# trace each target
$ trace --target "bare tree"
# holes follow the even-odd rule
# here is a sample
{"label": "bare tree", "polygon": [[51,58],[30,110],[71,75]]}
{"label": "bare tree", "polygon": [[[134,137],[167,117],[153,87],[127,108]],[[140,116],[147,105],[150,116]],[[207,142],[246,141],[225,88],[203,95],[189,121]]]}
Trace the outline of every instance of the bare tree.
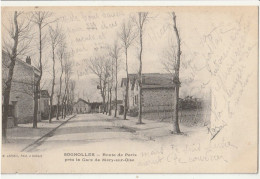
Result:
{"label": "bare tree", "polygon": [[121,27],[121,30],[119,34],[119,37],[120,39],[124,50],[126,63],[125,62],[126,78],[126,84],[124,104],[124,120],[126,120],[126,116],[128,109],[128,100],[129,82],[128,64],[128,50],[131,45],[132,45],[134,38],[135,40],[136,35],[134,33],[132,22],[131,24],[129,20],[127,23],[125,22],[124,21]]}
{"label": "bare tree", "polygon": [[120,48],[117,42],[116,40],[113,46],[111,50],[110,48],[110,55],[114,62],[115,70],[115,110],[114,117],[117,117],[117,98],[118,86],[117,88],[118,84],[118,78],[119,64],[118,59],[119,61],[120,53]]}
{"label": "bare tree", "polygon": [[59,80],[59,91],[57,97],[57,103],[56,116],[56,120],[59,120],[60,110],[60,102],[61,96],[62,84],[62,80],[64,71],[64,67],[63,62],[64,58],[67,58],[68,54],[66,52],[66,48],[65,37],[63,34],[61,38],[62,39],[57,52],[57,55],[60,62],[60,66],[61,72]]}
{"label": "bare tree", "polygon": [[136,19],[134,19],[134,21],[136,25],[139,36],[139,43],[140,45],[139,50],[140,50],[138,55],[139,61],[138,81],[139,88],[138,89],[139,94],[138,95],[139,100],[137,101],[139,102],[138,105],[139,110],[138,111],[138,124],[142,124],[142,63],[143,45],[143,37],[144,27],[148,19],[147,16],[148,16],[148,12],[138,12],[138,18]]}
{"label": "bare tree", "polygon": [[73,65],[70,59],[71,58],[65,58],[64,61],[64,74],[65,72],[64,81],[65,89],[62,101],[62,118],[65,118],[67,114],[68,110],[69,96],[69,89],[70,91],[69,87],[72,73],[73,73],[72,69]]}
{"label": "bare tree", "polygon": [[110,108],[109,104],[110,98],[110,80],[108,76],[107,83],[107,96],[106,109],[106,114],[110,113],[109,112],[109,108]]}
{"label": "bare tree", "polygon": [[175,94],[175,120],[173,122],[173,132],[180,133],[179,122],[178,116],[179,106],[179,90],[180,82],[179,78],[180,60],[181,53],[180,44],[180,38],[178,30],[176,24],[176,17],[175,12],[172,12],[173,26],[174,31],[177,39],[177,60],[175,72],[175,78],[173,78],[173,83],[174,81],[176,85]]}
{"label": "bare tree", "polygon": [[109,116],[111,116],[112,106],[112,90],[114,86],[114,64],[115,62],[113,58],[110,58],[110,63],[109,67],[110,65],[109,73],[110,75],[109,76],[110,78],[108,80],[109,88],[108,86],[109,92],[109,107],[108,112]]}
{"label": "bare tree", "polygon": [[72,79],[69,83],[69,91],[68,95],[69,93],[68,104],[69,113],[72,114],[73,110],[73,105],[75,98],[75,92],[76,82],[73,80]]}
{"label": "bare tree", "polygon": [[176,43],[170,41],[169,47],[168,49],[164,51],[164,58],[162,61],[162,63],[166,71],[170,73],[172,77],[172,80],[176,87],[175,86],[174,95],[174,113],[172,117],[173,123],[173,133],[180,133],[179,122],[178,116],[179,106],[179,92],[180,82],[179,78],[180,62],[181,51],[180,46],[180,39],[179,32],[176,25],[176,17],[175,12],[172,12],[171,15],[173,23],[173,31],[175,36],[177,40],[177,45],[175,45]]}
{"label": "bare tree", "polygon": [[[19,18],[19,17],[24,13],[15,11],[13,15],[13,20],[10,21],[10,27],[5,29],[8,33],[8,39],[4,39],[3,45],[3,49],[7,54],[7,58],[9,59],[2,59],[3,69],[3,70],[6,69],[6,77],[4,73],[3,76],[3,106],[2,127],[2,132],[3,142],[7,141],[6,140],[6,131],[7,125],[9,104],[11,88],[13,77],[14,69],[16,61],[18,55],[21,55],[25,53],[26,49],[28,49],[29,45],[31,41],[28,37],[28,33],[30,29],[30,23],[27,23]],[[2,26],[6,27],[5,25]]]}
{"label": "bare tree", "polygon": [[46,11],[33,11],[30,18],[31,22],[32,22],[37,25],[39,32],[39,68],[40,74],[36,82],[36,85],[34,97],[34,111],[33,128],[37,128],[38,112],[38,101],[40,98],[40,85],[42,77],[43,71],[42,56],[43,46],[43,42],[46,36],[43,36],[43,29],[48,25],[52,23],[57,21],[57,19],[52,19],[53,15],[53,13]]}
{"label": "bare tree", "polygon": [[60,44],[61,40],[61,36],[60,29],[57,24],[55,29],[50,26],[49,27],[49,31],[51,47],[52,57],[53,64],[52,69],[53,70],[52,77],[52,83],[50,99],[49,122],[50,123],[52,122],[53,112],[52,106],[53,104],[53,99],[55,84],[55,53],[56,47]]}
{"label": "bare tree", "polygon": [[88,65],[88,67],[92,73],[96,75],[98,77],[97,86],[100,91],[102,99],[103,113],[106,112],[106,104],[107,86],[109,74],[109,61],[103,56],[96,56],[98,57],[91,58],[87,61]]}

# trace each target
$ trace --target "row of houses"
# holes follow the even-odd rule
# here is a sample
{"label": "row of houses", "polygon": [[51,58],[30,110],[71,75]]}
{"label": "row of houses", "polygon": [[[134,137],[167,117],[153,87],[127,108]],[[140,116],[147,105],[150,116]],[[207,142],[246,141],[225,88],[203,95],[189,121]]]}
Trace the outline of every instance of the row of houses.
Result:
{"label": "row of houses", "polygon": [[[151,73],[147,73],[142,75],[142,105],[144,114],[150,112],[157,111],[159,106],[164,106],[164,111],[166,107],[170,109],[167,110],[171,110],[174,103],[174,91],[177,84],[173,83],[172,76],[169,74]],[[130,111],[137,108],[138,106],[139,95],[138,91],[139,86],[137,78],[137,74],[129,74],[129,87],[127,104]],[[89,113],[94,111],[92,110],[96,110],[95,112],[102,107],[102,103],[100,103],[94,107],[92,103],[83,99],[79,99],[74,105],[74,113]],[[127,80],[126,78],[122,78],[121,82],[122,100],[118,100],[118,108],[119,114],[122,114],[125,97],[126,86]],[[112,102],[113,109],[115,106],[115,101]]]}
{"label": "row of houses", "polygon": [[[20,59],[16,59],[16,63],[14,69],[13,77],[11,85],[10,99],[9,102],[8,123],[8,127],[11,127],[17,124],[21,123],[25,123],[32,122],[34,113],[33,108],[34,110],[34,92],[36,85],[36,80],[39,78],[40,72],[38,69],[31,64],[31,58],[27,57],[25,61]],[[40,90],[40,98],[38,101],[39,110],[39,114],[48,114],[49,106],[49,94],[47,90]],[[5,81],[8,75],[8,66],[10,63],[10,59],[8,55],[5,51],[2,51],[2,92],[5,87]],[[2,93],[2,101],[5,99]]]}
{"label": "row of houses", "polygon": [[[145,115],[145,113],[149,113],[154,111],[158,111],[158,106],[163,106],[162,110],[172,110],[174,103],[174,97],[175,99],[174,93],[176,86],[172,79],[172,77],[170,74],[150,73],[146,73],[142,75],[142,111]],[[130,111],[137,109],[138,105],[139,96],[139,86],[137,78],[137,74],[129,74],[129,87],[127,104]],[[102,104],[100,102],[96,108],[90,102],[83,99],[79,99],[74,106],[74,113],[89,113],[96,109],[96,113],[98,108],[102,107]],[[125,97],[125,91],[127,82],[127,78],[122,78],[121,82],[122,100],[118,100],[117,104],[118,106],[118,110],[119,114],[122,114]],[[113,100],[112,104],[112,108],[116,107]]]}
{"label": "row of houses", "polygon": [[[34,93],[36,82],[39,77],[39,70],[31,64],[31,60],[28,56],[25,61],[17,58],[13,76],[9,105],[9,121],[14,121],[13,125],[23,123],[32,122],[33,118],[34,100]],[[162,110],[165,111],[170,111],[173,109],[175,96],[175,89],[178,84],[174,83],[170,74],[150,73],[146,73],[142,75],[142,110],[144,117],[146,113]],[[129,74],[129,87],[127,104],[130,111],[138,108],[139,100],[139,87],[137,74]],[[73,104],[73,113],[86,113],[101,112],[102,104],[101,102],[90,102],[80,98]],[[40,98],[38,102],[40,116],[47,118],[49,113],[49,94],[47,90],[40,90]],[[7,76],[8,70],[8,65],[10,62],[8,55],[2,50],[2,76],[3,82],[2,88],[4,88],[4,82]],[[119,114],[122,114],[124,101],[125,91],[127,82],[127,78],[122,78],[121,83],[122,99],[117,102]],[[189,107],[198,106],[196,100],[194,101],[190,99],[183,99],[183,104]],[[112,101],[113,109],[115,106],[115,101]],[[8,124],[12,125],[12,123]]]}

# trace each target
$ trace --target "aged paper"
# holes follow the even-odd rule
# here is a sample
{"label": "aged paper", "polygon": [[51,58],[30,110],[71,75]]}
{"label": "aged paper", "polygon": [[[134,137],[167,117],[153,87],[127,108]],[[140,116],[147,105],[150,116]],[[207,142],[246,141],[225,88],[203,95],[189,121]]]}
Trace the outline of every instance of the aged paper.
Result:
{"label": "aged paper", "polygon": [[[176,7],[2,7],[2,102],[3,106],[2,117],[2,173],[257,173],[258,167],[258,6]],[[8,87],[11,83],[11,89],[8,97]],[[4,110],[8,110],[5,117]],[[126,120],[123,119],[126,111]],[[9,99],[5,104],[5,99]]]}

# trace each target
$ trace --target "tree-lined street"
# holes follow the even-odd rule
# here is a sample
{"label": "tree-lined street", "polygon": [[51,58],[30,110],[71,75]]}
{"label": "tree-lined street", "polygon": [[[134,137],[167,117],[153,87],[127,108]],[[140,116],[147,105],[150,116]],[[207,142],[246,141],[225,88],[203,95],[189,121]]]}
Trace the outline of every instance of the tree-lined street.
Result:
{"label": "tree-lined street", "polygon": [[82,114],[78,115],[70,120],[68,122],[57,129],[52,133],[44,138],[41,142],[36,143],[30,147],[24,150],[30,152],[41,152],[48,151],[53,149],[70,147],[75,146],[82,146],[87,145],[90,143],[105,143],[105,142],[122,140],[126,142],[132,140],[136,141],[145,140],[135,135],[135,129],[126,128],[117,126],[113,123],[114,119],[110,119],[106,116],[101,114]]}
{"label": "tree-lined street", "polygon": [[[35,138],[25,145],[23,143],[17,144],[17,150],[25,152],[44,152],[52,150],[67,149],[73,149],[76,147],[86,148],[90,145],[94,145],[96,144],[102,146],[114,143],[121,143],[125,145],[129,145],[133,144],[137,146],[142,145],[168,144],[169,140],[175,143],[179,142],[184,143],[192,140],[196,140],[201,137],[206,135],[207,133],[206,129],[201,127],[193,128],[192,129],[184,126],[181,126],[185,133],[185,135],[170,135],[171,126],[169,123],[149,120],[144,120],[145,125],[140,125],[136,124],[138,120],[137,118],[132,118],[129,120],[123,120],[123,118],[115,118],[99,113],[92,114],[81,114],[74,116],[70,116],[65,120],[58,121],[58,124],[52,123],[52,125],[56,125],[56,129],[52,129],[48,126],[46,127],[42,126],[34,131],[30,131],[29,136],[23,135],[19,137],[22,139],[28,138],[34,134]],[[11,131],[12,129],[8,129],[9,133],[13,133],[10,137],[10,139],[18,137],[14,134],[20,131]],[[49,132],[41,132],[45,127],[46,131],[49,127]],[[21,127],[24,131],[29,130],[24,127]],[[8,149],[8,144],[6,144],[4,149]],[[186,137],[192,134],[192,138]]]}
{"label": "tree-lined street", "polygon": [[[43,124],[50,127],[53,131],[46,130],[47,134],[39,136],[40,140],[30,144],[26,151],[42,151],[54,148],[60,149],[64,146],[83,145],[93,142],[104,142],[108,140],[150,140],[154,141],[161,136],[168,136],[177,137],[186,135],[191,129],[185,129],[184,122],[188,126],[203,126],[206,131],[209,124],[208,116],[204,110],[205,105],[208,109],[211,103],[206,100],[200,99],[187,93],[189,101],[180,98],[181,75],[183,74],[180,68],[182,61],[186,59],[182,54],[181,38],[183,29],[181,20],[174,10],[159,15],[154,12],[143,11],[129,12],[114,18],[103,14],[98,19],[92,19],[90,12],[66,14],[45,10],[29,11],[28,12],[10,11],[6,16],[14,17],[5,24],[16,24],[16,30],[12,25],[5,30],[11,32],[8,37],[15,43],[6,45],[2,53],[6,54],[5,75],[3,79],[5,85],[3,96],[4,101],[3,110],[3,141],[7,143],[12,140],[11,127],[21,127],[26,123],[31,123],[32,131],[22,132],[30,134],[43,129],[37,126]],[[84,34],[90,34],[97,30],[98,38],[78,38],[83,35],[79,33],[71,33],[70,23],[81,24],[79,19],[85,22],[88,20],[99,26],[93,29],[88,27],[84,30]],[[163,27],[156,30],[160,31],[167,25],[165,38],[161,45],[152,43],[154,24],[159,24]],[[32,44],[29,40],[30,51],[22,55],[18,52],[25,42],[21,33],[24,21],[28,23],[25,29],[27,36],[33,36]],[[151,57],[156,59],[161,67],[160,73],[156,73],[157,65],[145,72],[144,70],[148,67],[147,62]],[[29,68],[33,71],[26,76],[28,81],[25,86],[21,86],[26,79],[17,78]],[[22,92],[16,93],[17,88],[30,89],[32,95],[26,95]],[[21,71],[16,69],[13,76],[15,62],[23,63]],[[84,48],[86,53],[82,54],[78,47]],[[23,55],[27,55],[26,62],[22,61]],[[19,125],[12,125],[12,121],[16,120]],[[59,119],[62,126],[55,126]],[[47,118],[49,123],[54,123],[54,125],[46,125]],[[77,116],[71,119],[65,118],[73,115]],[[10,140],[6,134],[8,128]],[[104,26],[105,19],[109,25]],[[154,55],[149,55],[152,51]]]}

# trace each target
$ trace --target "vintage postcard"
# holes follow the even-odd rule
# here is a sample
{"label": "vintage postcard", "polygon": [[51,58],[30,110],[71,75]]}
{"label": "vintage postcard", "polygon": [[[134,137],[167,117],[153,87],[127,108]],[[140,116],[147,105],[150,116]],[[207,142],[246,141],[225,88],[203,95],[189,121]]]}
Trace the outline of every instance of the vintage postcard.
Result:
{"label": "vintage postcard", "polygon": [[2,78],[2,173],[254,173],[258,172],[258,6],[201,6],[137,7],[95,7],[75,6],[71,7],[53,6],[22,7],[6,6],[2,8],[1,30],[2,62],[1,72]]}

